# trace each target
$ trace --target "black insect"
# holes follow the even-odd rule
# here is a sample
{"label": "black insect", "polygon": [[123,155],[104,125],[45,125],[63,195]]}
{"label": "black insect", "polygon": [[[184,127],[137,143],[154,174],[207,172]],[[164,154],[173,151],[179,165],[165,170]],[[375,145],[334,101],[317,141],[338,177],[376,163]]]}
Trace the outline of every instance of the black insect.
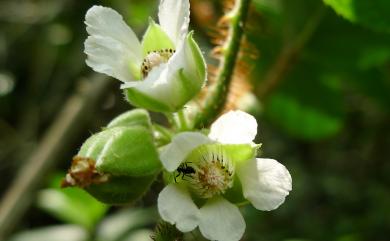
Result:
{"label": "black insect", "polygon": [[176,171],[179,173],[175,176],[174,175],[175,182],[177,182],[176,179],[178,177],[181,175],[182,175],[182,179],[184,179],[184,177],[195,173],[195,169],[193,167],[189,166],[188,167],[188,163],[184,163],[182,164],[178,167]]}

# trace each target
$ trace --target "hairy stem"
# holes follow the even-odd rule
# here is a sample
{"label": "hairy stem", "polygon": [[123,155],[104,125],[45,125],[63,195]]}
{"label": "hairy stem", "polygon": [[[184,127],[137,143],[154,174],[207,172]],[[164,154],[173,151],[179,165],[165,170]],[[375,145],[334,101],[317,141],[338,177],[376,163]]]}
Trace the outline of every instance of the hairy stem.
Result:
{"label": "hairy stem", "polygon": [[215,85],[211,87],[208,95],[206,98],[202,111],[196,115],[192,126],[195,128],[201,128],[209,126],[224,108],[235,65],[237,57],[239,52],[241,40],[243,35],[245,23],[249,7],[250,0],[236,0],[235,4],[232,10],[223,17],[222,21],[227,21],[230,26],[226,42],[221,48],[221,52],[222,56],[218,68]]}
{"label": "hairy stem", "polygon": [[153,241],[182,241],[183,239],[183,234],[172,225],[163,221],[160,221],[157,225],[153,236],[151,237]]}

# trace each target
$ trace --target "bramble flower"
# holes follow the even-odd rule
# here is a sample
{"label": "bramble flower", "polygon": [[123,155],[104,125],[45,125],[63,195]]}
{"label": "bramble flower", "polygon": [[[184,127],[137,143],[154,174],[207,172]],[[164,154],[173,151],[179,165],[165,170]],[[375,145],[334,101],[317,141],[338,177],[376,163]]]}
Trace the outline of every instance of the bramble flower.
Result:
{"label": "bramble flower", "polygon": [[113,77],[123,82],[121,88],[125,89],[126,98],[134,105],[154,111],[167,112],[175,112],[181,108],[199,92],[206,79],[206,70],[204,58],[198,46],[192,37],[192,32],[188,33],[189,18],[190,12],[189,0],[161,0],[158,15],[160,25],[151,20],[148,28],[141,41],[138,40],[132,29],[127,26],[121,15],[111,8],[99,6],[94,6],[88,10],[85,22],[87,26],[87,31],[90,35],[85,42],[85,52],[88,56],[86,64],[96,71]]}
{"label": "bramble flower", "polygon": [[208,136],[195,132],[184,132],[175,136],[170,144],[165,147],[160,154],[160,158],[166,170],[174,175],[175,181],[164,188],[158,197],[158,210],[163,220],[175,225],[181,232],[190,232],[198,226],[203,236],[210,240],[231,241],[238,241],[242,236],[245,229],[245,222],[237,206],[233,204],[247,200],[257,209],[269,211],[275,209],[281,205],[292,188],[292,179],[287,169],[277,161],[272,159],[256,158],[256,152],[259,146],[253,143],[257,130],[257,124],[255,118],[243,111],[232,111],[223,115],[213,123]]}

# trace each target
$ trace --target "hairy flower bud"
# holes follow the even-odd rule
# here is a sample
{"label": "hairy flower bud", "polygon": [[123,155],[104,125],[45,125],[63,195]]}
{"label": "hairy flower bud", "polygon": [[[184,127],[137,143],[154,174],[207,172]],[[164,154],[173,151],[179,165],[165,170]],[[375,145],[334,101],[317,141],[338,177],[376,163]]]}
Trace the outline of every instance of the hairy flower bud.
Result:
{"label": "hairy flower bud", "polygon": [[156,148],[154,144],[149,116],[147,112],[141,109],[137,109],[123,114],[112,120],[104,130],[92,136],[84,142],[78,153],[74,158],[70,169],[63,182],[62,186],[77,186],[83,188],[98,199],[106,203],[117,204],[130,202],[139,198],[149,187],[161,167]]}

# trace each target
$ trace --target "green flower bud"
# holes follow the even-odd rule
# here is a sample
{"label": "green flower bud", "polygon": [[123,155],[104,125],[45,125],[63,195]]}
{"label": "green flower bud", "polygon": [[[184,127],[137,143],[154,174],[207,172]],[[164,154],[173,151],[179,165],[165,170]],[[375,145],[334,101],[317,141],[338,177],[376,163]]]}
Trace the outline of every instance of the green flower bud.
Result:
{"label": "green flower bud", "polygon": [[85,190],[101,202],[109,204],[124,204],[135,201],[142,197],[148,190],[155,179],[157,175],[149,175],[151,176],[137,177],[133,177],[119,176],[111,177],[109,181],[104,183],[89,185]]}
{"label": "green flower bud", "polygon": [[83,188],[101,201],[112,204],[117,204],[130,202],[139,198],[149,187],[160,170],[161,166],[158,156],[157,150],[154,144],[150,119],[148,113],[144,110],[139,109],[124,113],[113,120],[108,125],[103,131],[93,135],[84,142],[78,153],[74,158],[70,170],[63,182],[63,186],[78,186]]}

